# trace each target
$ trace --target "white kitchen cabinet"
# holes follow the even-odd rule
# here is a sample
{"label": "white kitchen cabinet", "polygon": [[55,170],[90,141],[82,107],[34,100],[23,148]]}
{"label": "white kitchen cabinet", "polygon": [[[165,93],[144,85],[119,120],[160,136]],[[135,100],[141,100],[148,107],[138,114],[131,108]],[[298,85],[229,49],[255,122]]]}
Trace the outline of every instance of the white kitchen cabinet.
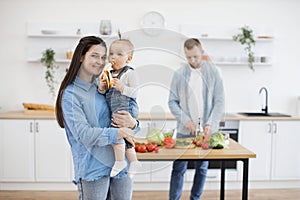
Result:
{"label": "white kitchen cabinet", "polygon": [[171,177],[172,166],[173,162],[171,161],[141,161],[142,165],[142,167],[134,177],[134,182],[141,182],[145,183],[154,182],[169,182]]}
{"label": "white kitchen cabinet", "polygon": [[55,120],[36,120],[35,123],[36,130],[35,131],[35,141],[36,155],[35,153],[36,161],[36,181],[40,182],[40,181],[71,182],[71,171],[70,173],[71,165],[71,156],[69,147],[64,129],[60,128]]}
{"label": "white kitchen cabinet", "polygon": [[171,178],[172,167],[173,163],[172,161],[154,161],[152,162],[151,173],[151,181],[154,182],[169,182]]}
{"label": "white kitchen cabinet", "polygon": [[271,161],[272,139],[272,134],[268,132],[268,125],[272,121],[240,121],[239,135],[240,137],[239,142],[244,146],[256,154],[256,158],[250,160],[249,165],[249,180],[270,180]]}
{"label": "white kitchen cabinet", "polygon": [[71,157],[69,148],[66,139],[66,137],[63,130],[59,128],[55,120],[27,120],[15,119],[13,120],[0,120],[0,127],[1,131],[0,133],[1,149],[0,153],[1,165],[0,167],[1,171],[0,177],[1,181],[14,182],[26,181],[27,182],[52,182],[50,181],[59,182],[71,182]]}
{"label": "white kitchen cabinet", "polygon": [[0,178],[1,182],[11,182],[15,181],[22,182],[31,182],[35,181],[34,170],[34,153],[35,149],[34,144],[34,120],[6,120],[2,119],[4,120],[0,120]]}
{"label": "white kitchen cabinet", "polygon": [[151,182],[151,167],[152,163],[148,161],[140,161],[142,166],[138,171],[136,175],[135,175],[133,179],[135,183],[136,182]]}
{"label": "white kitchen cabinet", "polygon": [[[173,161],[163,161],[165,162],[159,161],[160,162],[154,161],[146,161],[141,163],[143,163],[143,169],[139,171],[141,172],[135,177],[135,181],[144,182],[149,182],[147,181],[156,182],[168,182],[170,181],[172,166]],[[146,141],[145,139],[148,132],[150,130],[154,128],[161,130],[168,130],[176,128],[176,121],[174,120],[164,120],[160,119],[162,120],[140,120],[140,123],[141,131],[135,136],[142,141]]]}
{"label": "white kitchen cabinet", "polygon": [[287,121],[275,120],[271,121],[267,120],[252,121],[248,121],[240,121],[240,143],[247,148],[256,153],[257,157],[251,160],[250,163],[249,180],[300,180],[300,155],[297,149],[300,138],[300,134],[296,134],[300,129],[300,121]]}
{"label": "white kitchen cabinet", "polygon": [[272,172],[271,176],[272,180],[300,180],[300,154],[299,149],[300,133],[299,135],[300,127],[300,121],[273,121],[273,135],[272,142],[273,146],[272,151],[272,166]]}

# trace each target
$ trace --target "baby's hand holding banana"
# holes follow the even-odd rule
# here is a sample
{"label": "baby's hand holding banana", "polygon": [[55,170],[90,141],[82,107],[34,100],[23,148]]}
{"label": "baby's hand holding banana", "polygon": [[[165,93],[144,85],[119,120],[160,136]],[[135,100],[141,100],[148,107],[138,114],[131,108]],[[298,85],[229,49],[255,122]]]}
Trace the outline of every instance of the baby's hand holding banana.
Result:
{"label": "baby's hand holding banana", "polygon": [[109,71],[112,65],[111,63],[108,63],[104,68],[100,76],[100,83],[102,79],[101,77],[103,77],[103,78],[106,83],[108,89],[111,89],[112,87],[112,86],[111,82],[112,78],[110,71]]}

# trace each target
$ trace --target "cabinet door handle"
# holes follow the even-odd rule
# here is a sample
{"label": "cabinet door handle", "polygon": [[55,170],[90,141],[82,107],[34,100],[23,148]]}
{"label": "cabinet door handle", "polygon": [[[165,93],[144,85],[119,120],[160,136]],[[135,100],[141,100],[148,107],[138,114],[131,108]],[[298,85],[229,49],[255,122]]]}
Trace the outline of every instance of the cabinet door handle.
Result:
{"label": "cabinet door handle", "polygon": [[37,132],[39,132],[39,123],[37,121],[35,124],[35,132],[39,133]]}
{"label": "cabinet door handle", "polygon": [[275,133],[276,135],[277,131],[277,124],[275,123],[273,123],[273,133]]}
{"label": "cabinet door handle", "polygon": [[151,129],[156,128],[156,122],[153,122],[152,125]]}
{"label": "cabinet door handle", "polygon": [[150,122],[148,122],[147,125],[147,132],[151,131],[150,130]]}
{"label": "cabinet door handle", "polygon": [[208,176],[205,178],[210,179],[216,179],[218,177],[215,175],[211,175],[213,176]]}
{"label": "cabinet door handle", "polygon": [[270,123],[268,123],[268,133],[271,133],[272,131],[272,124]]}
{"label": "cabinet door handle", "polygon": [[31,134],[33,131],[33,122],[30,122],[30,130],[29,130]]}

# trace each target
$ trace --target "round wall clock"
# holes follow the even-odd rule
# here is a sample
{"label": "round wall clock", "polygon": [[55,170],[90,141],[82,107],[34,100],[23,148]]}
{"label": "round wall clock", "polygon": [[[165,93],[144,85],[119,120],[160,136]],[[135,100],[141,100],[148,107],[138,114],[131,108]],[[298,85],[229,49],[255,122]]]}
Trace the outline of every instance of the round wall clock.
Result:
{"label": "round wall clock", "polygon": [[147,12],[142,18],[141,22],[141,26],[144,32],[149,35],[154,36],[159,34],[165,27],[165,20],[162,14],[156,11],[149,11],[151,12]]}

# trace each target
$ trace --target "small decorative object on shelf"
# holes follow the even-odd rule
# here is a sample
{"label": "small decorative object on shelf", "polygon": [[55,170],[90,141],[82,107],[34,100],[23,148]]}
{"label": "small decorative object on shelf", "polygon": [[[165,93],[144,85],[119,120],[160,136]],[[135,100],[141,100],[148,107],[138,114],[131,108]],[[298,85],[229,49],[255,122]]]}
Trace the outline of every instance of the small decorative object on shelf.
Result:
{"label": "small decorative object on shelf", "polygon": [[73,51],[71,50],[67,50],[66,54],[66,58],[69,60],[71,60],[73,56]]}
{"label": "small decorative object on shelf", "polygon": [[118,37],[120,41],[122,39],[122,35],[121,34],[120,29],[118,29]]}
{"label": "small decorative object on shelf", "polygon": [[112,31],[111,21],[109,20],[101,20],[100,25],[100,34],[103,35],[110,35]]}
{"label": "small decorative object on shelf", "polygon": [[57,34],[60,32],[56,30],[41,30],[41,33],[46,35],[50,35]]}
{"label": "small decorative object on shelf", "polygon": [[81,29],[79,27],[76,32],[76,35],[81,35],[82,33],[81,34]]}
{"label": "small decorative object on shelf", "polygon": [[48,49],[47,49],[42,53],[42,57],[40,61],[46,67],[45,78],[48,88],[49,86],[49,91],[53,100],[55,97],[55,87],[54,85],[56,81],[55,80],[54,73],[55,75],[55,68],[59,67],[56,65],[54,55],[55,57],[55,51],[50,48]]}
{"label": "small decorative object on shelf", "polygon": [[238,34],[233,36],[233,40],[241,43],[241,45],[245,45],[245,48],[244,48],[248,56],[248,65],[250,69],[254,71],[253,62],[255,61],[254,56],[254,54],[252,50],[252,45],[255,45],[255,42],[252,29],[249,26],[245,25],[245,26],[240,28],[242,31],[242,33]]}

